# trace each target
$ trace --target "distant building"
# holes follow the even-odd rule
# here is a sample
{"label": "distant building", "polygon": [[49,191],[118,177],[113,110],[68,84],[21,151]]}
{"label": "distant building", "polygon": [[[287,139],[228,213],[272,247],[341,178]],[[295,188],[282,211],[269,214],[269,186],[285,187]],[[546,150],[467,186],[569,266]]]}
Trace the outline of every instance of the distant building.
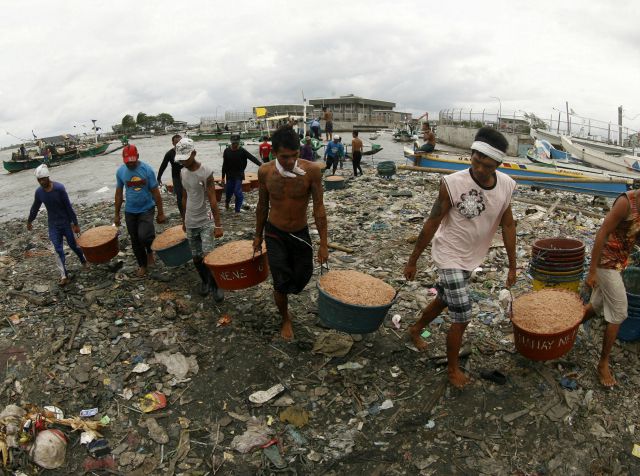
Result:
{"label": "distant building", "polygon": [[[322,116],[322,107],[326,106],[333,111],[334,125],[334,131],[350,131],[355,129],[364,130],[374,130],[386,127],[393,127],[411,121],[412,117],[411,113],[398,112],[393,110],[396,104],[391,102],[364,98],[352,94],[335,98],[327,98],[311,99],[306,109],[306,113],[308,120]],[[266,117],[281,116],[302,116],[304,109],[303,104],[278,104],[274,105],[263,105],[254,107],[253,112],[256,117],[263,117],[266,110]]]}
{"label": "distant building", "polygon": [[364,98],[351,94],[335,98],[328,98],[312,99],[308,102],[313,108],[313,116],[321,116],[323,106],[325,106],[332,110],[335,122],[366,123],[388,125],[399,123],[403,123],[412,119],[412,114],[393,110],[397,104],[391,102]]}

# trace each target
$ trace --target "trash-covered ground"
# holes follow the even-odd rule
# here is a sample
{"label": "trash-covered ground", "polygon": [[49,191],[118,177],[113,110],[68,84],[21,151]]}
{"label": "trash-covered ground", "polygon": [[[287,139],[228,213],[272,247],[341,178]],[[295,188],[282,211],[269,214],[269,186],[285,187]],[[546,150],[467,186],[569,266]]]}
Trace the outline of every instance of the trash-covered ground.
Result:
{"label": "trash-covered ground", "polygon": [[[498,299],[506,274],[506,257],[499,233],[481,270],[475,273],[473,288],[477,315],[466,331],[463,364],[475,382],[461,391],[447,385],[445,359],[446,315],[429,326],[428,353],[417,353],[406,338],[406,328],[432,297],[435,272],[428,249],[420,260],[417,281],[405,284],[402,270],[438,189],[439,175],[401,172],[390,181],[377,177],[371,167],[365,176],[349,181],[346,189],[326,192],[330,242],[348,251],[331,250],[330,267],[356,269],[380,278],[400,289],[399,298],[378,332],[362,336],[336,333],[318,326],[316,273],[304,292],[290,299],[296,340],[287,344],[279,338],[280,321],[272,298],[270,280],[248,290],[227,293],[222,305],[197,295],[198,278],[192,264],[173,269],[157,264],[146,279],[135,278],[135,263],[124,227],[120,240],[121,254],[110,263],[82,270],[74,254],[67,256],[73,281],[60,289],[43,214],[28,233],[24,221],[9,221],[0,229],[0,306],[3,317],[0,392],[2,407],[13,403],[37,415],[48,405],[50,422],[59,408],[72,423],[54,425],[68,437],[63,465],[46,474],[273,474],[321,475],[472,474],[640,474],[640,443],[639,368],[640,343],[617,343],[611,358],[619,386],[605,391],[595,373],[602,337],[601,319],[582,327],[573,350],[557,361],[534,363],[514,350],[512,328]],[[539,237],[574,236],[590,246],[607,202],[594,204],[591,197],[519,188],[513,207],[518,223],[519,278],[514,295],[532,289],[526,270],[532,242]],[[223,210],[224,241],[253,238],[256,193],[247,194],[247,210],[238,216]],[[113,213],[111,201],[76,208],[83,229],[110,223]],[[37,471],[26,450],[8,449],[13,459],[6,467],[30,475]],[[163,194],[170,221],[156,230],[179,224],[174,198]],[[497,371],[507,377],[504,385],[480,378],[481,370]]]}

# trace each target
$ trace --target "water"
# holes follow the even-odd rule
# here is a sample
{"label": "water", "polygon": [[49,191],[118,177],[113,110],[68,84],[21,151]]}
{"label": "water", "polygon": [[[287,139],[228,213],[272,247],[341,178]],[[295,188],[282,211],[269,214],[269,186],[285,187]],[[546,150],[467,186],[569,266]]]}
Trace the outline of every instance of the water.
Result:
{"label": "water", "polygon": [[[64,185],[73,204],[79,203],[88,204],[104,201],[113,202],[115,190],[115,172],[122,163],[120,150],[105,156],[83,158],[51,169],[51,179]],[[26,221],[38,184],[34,175],[34,169],[10,174],[3,169],[0,175],[0,222],[20,217]],[[132,141],[138,148],[141,160],[151,165],[156,173],[166,152],[171,146],[171,135],[156,137]],[[403,164],[403,148],[406,143],[394,143],[390,134],[385,133],[373,142],[382,145],[383,150],[372,157],[363,157],[362,165],[370,165],[385,160],[392,160]],[[217,141],[202,141],[196,143],[198,159],[212,167],[216,176],[220,174],[222,163],[222,152]],[[10,160],[12,150],[0,151],[0,160]],[[258,158],[258,145],[246,145],[245,148]],[[171,181],[170,165],[165,171],[162,178],[166,183]],[[359,135],[367,147],[370,143],[368,131]],[[343,143],[350,144],[351,133],[342,133]],[[246,172],[256,172],[258,167],[249,161]],[[351,165],[349,161],[345,165],[345,172],[351,172]],[[104,192],[96,193],[105,187],[109,189]]]}

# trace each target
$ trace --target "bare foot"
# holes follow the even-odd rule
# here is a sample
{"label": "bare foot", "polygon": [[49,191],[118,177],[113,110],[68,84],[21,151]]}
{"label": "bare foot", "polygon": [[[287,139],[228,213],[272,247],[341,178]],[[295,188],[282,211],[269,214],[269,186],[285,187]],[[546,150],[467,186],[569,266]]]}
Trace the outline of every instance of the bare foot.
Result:
{"label": "bare foot", "polygon": [[449,381],[455,388],[461,389],[471,382],[471,379],[464,374],[458,367],[457,369],[453,370],[448,370],[448,375]]}
{"label": "bare foot", "polygon": [[600,382],[604,387],[611,388],[617,384],[616,380],[610,370],[608,363],[599,362],[597,369]]}
{"label": "bare foot", "polygon": [[139,267],[136,272],[136,276],[140,277],[144,277],[146,274],[146,268],[144,267]]}
{"label": "bare foot", "polygon": [[283,321],[281,328],[281,337],[286,341],[291,341],[294,336],[293,334],[292,323],[290,319],[289,320]]}
{"label": "bare foot", "polygon": [[63,287],[67,285],[70,281],[71,280],[67,277],[61,277],[59,281],[59,286]]}
{"label": "bare foot", "polygon": [[90,266],[88,261],[84,261],[86,262],[82,263],[82,267],[84,270],[88,270]]}
{"label": "bare foot", "polygon": [[422,339],[421,334],[422,329],[419,329],[414,326],[409,326],[408,331],[411,340],[414,346],[421,352],[426,351],[427,347],[427,342]]}

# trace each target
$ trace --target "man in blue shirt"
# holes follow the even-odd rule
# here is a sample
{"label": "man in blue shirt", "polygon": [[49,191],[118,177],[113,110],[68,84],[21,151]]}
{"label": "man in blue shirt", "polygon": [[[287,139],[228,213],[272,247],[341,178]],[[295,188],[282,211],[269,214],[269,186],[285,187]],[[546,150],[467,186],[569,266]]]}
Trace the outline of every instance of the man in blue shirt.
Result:
{"label": "man in blue shirt", "polygon": [[332,172],[335,176],[335,174],[338,164],[344,156],[344,146],[340,142],[340,136],[335,135],[332,141],[329,141],[326,146],[325,151],[324,157],[326,161],[326,167],[328,171],[332,166],[333,170]]}
{"label": "man in blue shirt", "polygon": [[68,246],[76,253],[82,264],[86,267],[86,260],[75,239],[75,235],[80,233],[78,221],[64,186],[60,183],[51,181],[48,167],[43,164],[38,167],[35,174],[40,186],[36,191],[34,201],[28,218],[27,229],[32,231],[32,223],[35,219],[43,202],[47,210],[49,235],[56,253],[56,264],[61,274],[59,283],[62,287],[70,281],[65,264],[65,258],[63,246],[63,238],[66,238]]}
{"label": "man in blue shirt", "polygon": [[135,145],[129,144],[123,148],[123,164],[116,172],[115,213],[114,222],[116,226],[120,226],[121,220],[121,208],[123,201],[123,190],[126,186],[125,219],[128,232],[130,236],[134,253],[139,267],[136,274],[140,277],[145,276],[148,265],[152,265],[154,261],[151,245],[155,237],[155,230],[153,220],[155,208],[157,207],[156,223],[164,223],[166,219],[163,210],[162,198],[159,192],[156,176],[152,168],[147,164],[139,160],[139,154]]}
{"label": "man in blue shirt", "polygon": [[320,139],[320,123],[319,119],[314,118],[312,122],[310,127],[312,132],[312,136],[316,139]]}

